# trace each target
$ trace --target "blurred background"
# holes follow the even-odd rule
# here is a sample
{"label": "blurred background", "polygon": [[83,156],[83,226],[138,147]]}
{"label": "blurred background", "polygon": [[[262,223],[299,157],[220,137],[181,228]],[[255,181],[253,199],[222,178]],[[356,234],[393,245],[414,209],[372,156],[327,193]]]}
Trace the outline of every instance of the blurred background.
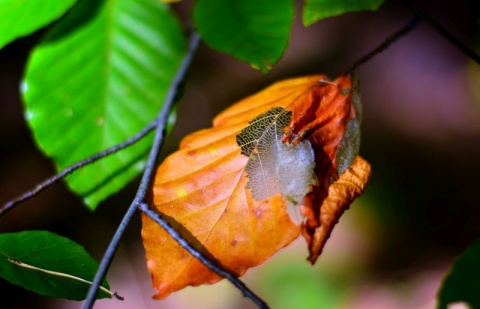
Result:
{"label": "blurred background", "polygon": [[[372,164],[373,176],[367,191],[342,217],[317,264],[313,267],[305,261],[307,250],[303,239],[299,239],[261,266],[249,271],[243,280],[274,308],[425,308],[434,308],[436,292],[453,259],[480,235],[480,205],[478,173],[480,169],[480,68],[426,24],[422,22],[414,31],[359,68],[357,74],[361,81],[364,109],[361,155]],[[299,5],[289,46],[284,57],[269,75],[265,75],[230,57],[216,52],[202,44],[190,71],[185,96],[179,107],[177,124],[167,140],[163,151],[164,156],[175,150],[183,136],[193,131],[210,126],[212,118],[225,107],[279,79],[311,74],[325,73],[334,77],[409,21],[415,15],[403,1],[388,1],[376,12],[354,13],[324,20],[308,28],[301,26]],[[39,152],[25,123],[18,88],[29,51],[42,36],[42,32],[16,41],[0,51],[0,203],[4,202],[32,188],[39,182],[56,173],[52,161]],[[46,229],[68,237],[82,244],[98,261],[135,193],[138,179],[122,191],[103,202],[95,212],[88,211],[63,183],[54,186],[27,203],[21,205],[0,219],[0,232]],[[152,301],[153,291],[145,264],[140,234],[140,217],[136,216],[123,239],[108,276],[112,290],[125,297],[125,301],[99,300],[95,308],[255,308],[252,304],[227,282],[179,291],[162,301]],[[422,7],[458,39],[480,52],[480,5],[477,0],[419,1]],[[81,308],[82,303],[44,298],[12,285],[0,278],[1,308]],[[173,5],[180,16],[189,16],[189,2]]]}

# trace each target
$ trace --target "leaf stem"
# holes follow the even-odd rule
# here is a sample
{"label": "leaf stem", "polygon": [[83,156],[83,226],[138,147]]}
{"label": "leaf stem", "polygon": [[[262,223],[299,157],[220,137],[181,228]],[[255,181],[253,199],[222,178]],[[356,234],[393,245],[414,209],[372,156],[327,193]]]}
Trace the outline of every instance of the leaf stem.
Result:
{"label": "leaf stem", "polygon": [[269,308],[267,304],[252,291],[235,275],[213,262],[181,236],[179,232],[174,229],[162,216],[151,209],[147,203],[144,202],[139,205],[139,209],[156,222],[183,248],[189,252],[194,257],[204,264],[207,268],[230,281],[233,285],[241,291],[245,297],[249,298],[260,308],[265,309]]}
{"label": "leaf stem", "polygon": [[377,55],[381,53],[393,43],[397,41],[400,38],[412,31],[418,24],[421,19],[421,15],[417,14],[403,27],[391,35],[386,38],[380,45],[365,55],[354,62],[345,72],[349,73],[354,71],[361,65],[367,62]]}
{"label": "leaf stem", "polygon": [[5,203],[0,209],[0,217],[17,205],[26,201],[36,196],[41,192],[59,181],[76,170],[94,162],[109,155],[127,147],[135,143],[140,140],[157,127],[157,120],[154,120],[137,134],[125,141],[96,154],[84,160],[78,162],[66,168],[57,174],[39,184],[32,190],[27,192],[20,196]]}

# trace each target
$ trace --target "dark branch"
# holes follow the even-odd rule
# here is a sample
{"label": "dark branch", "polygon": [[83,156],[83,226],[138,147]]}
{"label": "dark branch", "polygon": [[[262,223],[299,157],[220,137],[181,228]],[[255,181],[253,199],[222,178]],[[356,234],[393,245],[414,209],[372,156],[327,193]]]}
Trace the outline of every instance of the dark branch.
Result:
{"label": "dark branch", "polygon": [[158,115],[154,141],[149,155],[144,173],[135,197],[128,209],[117,229],[106,251],[87,295],[83,309],[89,309],[93,307],[99,287],[105,276],[109,268],[120,241],[126,228],[130,222],[138,207],[143,201],[147,192],[155,169],[157,159],[165,136],[167,119],[174,102],[177,97],[180,86],[185,77],[199,43],[199,38],[197,34],[193,33],[190,40],[189,50],[182,63],[170,87],[162,109]]}
{"label": "dark branch", "polygon": [[428,24],[449,42],[459,50],[478,64],[480,64],[480,56],[478,55],[471,49],[459,40],[449,32],[426,12],[424,11],[416,5],[415,1],[409,1],[414,11]]}
{"label": "dark branch", "polygon": [[379,54],[400,38],[407,34],[415,28],[421,19],[420,15],[417,15],[409,21],[406,25],[396,32],[388,37],[376,48],[353,63],[350,68],[346,70],[347,73],[355,71],[359,66],[367,62],[377,55]]}
{"label": "dark branch", "polygon": [[480,64],[480,56],[478,55],[471,49],[456,38],[437,22],[427,13],[419,8],[415,3],[415,1],[409,1],[413,9],[416,13],[416,16],[406,25],[392,35],[388,37],[376,48],[353,63],[351,67],[345,72],[351,72],[357,69],[361,65],[367,62],[383,51],[400,38],[412,31],[418,24],[420,20],[424,20],[426,22],[448,41],[463,53],[469,57],[478,64]]}
{"label": "dark branch", "polygon": [[217,265],[196,249],[187,241],[159,215],[149,208],[149,207],[144,201],[148,188],[153,177],[157,159],[164,139],[167,119],[171,108],[178,93],[180,85],[184,79],[198,45],[199,41],[199,36],[193,33],[190,43],[189,51],[171,85],[163,107],[157,119],[157,127],[154,142],[147,163],[139,188],[135,197],[128,209],[109,245],[99,267],[89,291],[83,308],[88,309],[92,308],[100,285],[107,272],[117,248],[120,240],[127,226],[138,208],[149,216],[154,220],[172,236],[180,245],[212,271],[232,282],[234,286],[241,290],[244,296],[249,298],[261,308],[268,308],[267,304],[257,296],[241,281],[236,276]]}
{"label": "dark branch", "polygon": [[96,154],[84,160],[78,162],[66,168],[59,173],[37,185],[33,190],[29,191],[18,197],[5,203],[0,209],[0,216],[5,214],[15,206],[28,200],[34,197],[44,190],[67,176],[76,170],[92,163],[111,154],[127,147],[135,143],[143,138],[157,126],[157,120],[154,120],[141,131],[124,142],[121,143]]}
{"label": "dark branch", "polygon": [[164,229],[165,229],[172,238],[183,248],[189,252],[192,256],[196,258],[212,271],[228,280],[243,293],[244,296],[249,298],[260,308],[269,308],[267,304],[252,291],[239,279],[233,274],[214,263],[207,257],[199,251],[180,235],[180,233],[173,228],[163,217],[154,211],[144,202],[139,205],[139,209],[160,225]]}

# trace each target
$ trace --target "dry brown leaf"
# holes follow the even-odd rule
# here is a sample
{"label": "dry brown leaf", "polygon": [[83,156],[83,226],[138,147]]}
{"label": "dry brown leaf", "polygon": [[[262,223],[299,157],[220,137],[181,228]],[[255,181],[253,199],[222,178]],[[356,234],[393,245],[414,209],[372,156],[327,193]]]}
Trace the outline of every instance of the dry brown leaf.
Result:
{"label": "dry brown leaf", "polygon": [[[371,176],[371,168],[370,164],[359,156],[357,156],[354,162],[340,177],[336,182],[329,186],[327,196],[323,201],[320,207],[320,213],[319,218],[314,218],[310,219],[315,221],[318,219],[319,224],[310,231],[308,226],[304,225],[302,232],[307,241],[310,254],[308,259],[313,265],[320,255],[334,227],[346,209],[347,210],[352,202],[364,192]],[[306,207],[304,214],[307,218],[313,215]]]}

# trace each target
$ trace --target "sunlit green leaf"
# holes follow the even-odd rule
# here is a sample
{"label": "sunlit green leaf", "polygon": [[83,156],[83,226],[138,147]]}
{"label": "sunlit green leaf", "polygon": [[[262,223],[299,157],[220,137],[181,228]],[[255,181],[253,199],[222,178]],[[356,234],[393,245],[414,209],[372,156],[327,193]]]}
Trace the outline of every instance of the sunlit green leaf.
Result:
{"label": "sunlit green leaf", "polygon": [[470,304],[472,308],[480,308],[480,254],[480,240],[477,240],[467,248],[467,250],[454,262],[450,271],[445,278],[437,296],[439,309],[446,309],[450,303],[459,302],[464,302]]}
{"label": "sunlit green leaf", "polygon": [[[33,131],[36,142],[47,155],[53,157],[60,169],[123,141],[134,135],[155,118],[162,104],[169,86],[185,52],[185,42],[181,29],[166,5],[156,0],[120,0],[110,1],[84,0],[75,5],[61,22],[55,26],[45,39],[33,52],[29,60],[22,88],[26,109],[26,118]],[[70,188],[82,196],[89,207],[94,209],[99,202],[120,189],[143,170],[145,156],[151,144],[151,136],[134,145],[75,173],[67,178]]]}
{"label": "sunlit green leaf", "polygon": [[[87,293],[98,266],[97,262],[78,244],[68,239],[46,231],[25,231],[17,233],[0,234],[0,276],[14,284],[21,286],[36,293],[48,296],[78,300],[84,299]],[[96,298],[112,297],[108,284],[105,280]]]}
{"label": "sunlit green leaf", "polygon": [[62,16],[77,0],[65,0],[61,1],[55,0],[31,0],[27,1],[23,0],[0,0],[0,48],[17,38],[25,36],[47,25]]}
{"label": "sunlit green leaf", "polygon": [[294,12],[293,1],[287,0],[197,0],[194,8],[193,17],[198,31],[202,38],[213,48],[231,55],[264,72],[268,72],[280,59],[288,43]]}
{"label": "sunlit green leaf", "polygon": [[359,11],[366,10],[376,10],[385,0],[305,0],[303,11],[303,22],[306,27],[322,19],[339,15],[349,12]]}

